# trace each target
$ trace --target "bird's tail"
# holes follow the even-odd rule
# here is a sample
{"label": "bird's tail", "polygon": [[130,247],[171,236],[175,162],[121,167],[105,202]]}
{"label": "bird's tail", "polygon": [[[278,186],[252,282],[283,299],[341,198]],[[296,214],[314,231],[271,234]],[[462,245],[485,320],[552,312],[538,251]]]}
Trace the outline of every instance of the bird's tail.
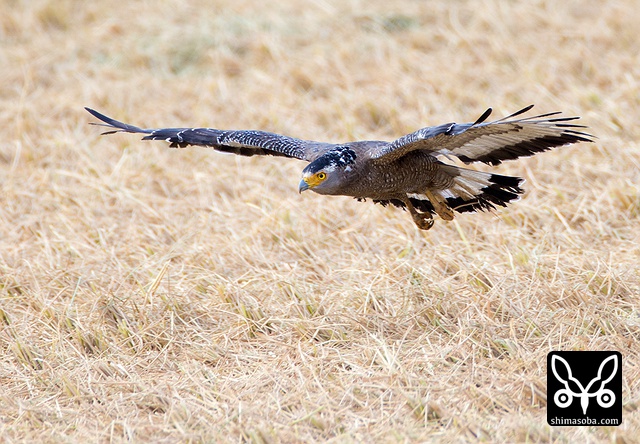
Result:
{"label": "bird's tail", "polygon": [[507,176],[472,170],[449,165],[443,165],[443,169],[454,175],[454,184],[451,188],[437,191],[445,200],[448,206],[458,212],[470,212],[491,210],[498,206],[504,207],[509,203],[519,199],[519,195],[523,193],[521,186],[525,180],[518,177]]}
{"label": "bird's tail", "polygon": [[[445,206],[460,213],[492,210],[499,206],[505,207],[508,203],[518,200],[524,189],[520,187],[525,180],[518,177],[505,176],[462,168],[455,166],[442,164],[442,169],[454,177],[454,185],[446,189],[438,190],[430,189],[428,195],[424,194],[410,194],[409,198],[414,207],[421,212],[437,213],[450,220],[453,216],[449,209],[450,217],[445,217],[446,211],[439,210]],[[397,202],[388,202],[397,205]],[[435,197],[436,202],[431,202]]]}

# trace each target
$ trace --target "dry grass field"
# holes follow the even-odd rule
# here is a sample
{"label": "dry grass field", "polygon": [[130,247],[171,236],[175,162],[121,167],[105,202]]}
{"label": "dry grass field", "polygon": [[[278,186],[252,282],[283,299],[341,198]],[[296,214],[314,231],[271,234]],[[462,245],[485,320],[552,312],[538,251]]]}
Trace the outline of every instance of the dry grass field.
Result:
{"label": "dry grass field", "polygon": [[[636,443],[640,434],[640,39],[640,9],[635,1],[314,1],[185,0],[143,1],[7,0],[0,2],[0,440],[4,442],[568,442]],[[296,192],[303,162],[280,158],[242,158],[198,148],[175,150],[128,133],[101,137],[84,105],[140,126],[210,126],[225,129],[260,129],[313,140],[393,139],[424,126],[474,120],[490,105],[499,118],[534,102],[536,111],[579,115],[598,139],[500,165],[495,172],[526,177],[524,198],[497,213],[460,214],[454,222],[437,221],[432,231],[418,231],[407,212],[351,199]],[[546,422],[546,354],[552,350],[614,350],[623,353],[623,424],[618,427],[549,427]]]}

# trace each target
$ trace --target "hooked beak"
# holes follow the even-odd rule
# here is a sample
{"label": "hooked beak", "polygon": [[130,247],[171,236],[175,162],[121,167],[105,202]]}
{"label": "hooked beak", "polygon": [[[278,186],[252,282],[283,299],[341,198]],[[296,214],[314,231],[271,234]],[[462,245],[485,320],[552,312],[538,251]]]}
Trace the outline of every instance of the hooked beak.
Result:
{"label": "hooked beak", "polygon": [[299,184],[299,193],[303,193],[302,192],[307,190],[310,188],[309,184],[304,180],[306,179],[302,179]]}

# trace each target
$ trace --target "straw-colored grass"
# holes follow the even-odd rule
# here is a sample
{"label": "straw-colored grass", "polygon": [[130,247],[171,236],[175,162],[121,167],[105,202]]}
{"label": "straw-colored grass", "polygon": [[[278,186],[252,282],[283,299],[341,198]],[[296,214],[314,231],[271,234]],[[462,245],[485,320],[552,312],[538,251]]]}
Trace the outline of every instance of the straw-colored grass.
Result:
{"label": "straw-colored grass", "polygon": [[[639,9],[635,1],[355,1],[279,2],[179,0],[118,2],[67,0],[13,0],[0,2],[0,435],[4,442],[313,442],[467,442],[635,442],[640,434],[640,104]],[[527,178],[524,199],[492,214],[461,215],[451,224],[438,219],[432,231],[418,231],[407,213],[345,198],[296,193],[302,162],[279,158],[240,158],[199,148],[177,150],[127,134],[101,137],[82,106],[90,106],[122,120],[144,126],[205,126],[261,129],[313,140],[392,139],[426,125],[473,120],[490,105],[498,117],[534,102],[538,111],[581,115],[598,142],[567,147],[499,166],[495,171]],[[623,354],[623,424],[619,427],[551,427],[546,424],[546,354],[552,350],[614,350]]]}

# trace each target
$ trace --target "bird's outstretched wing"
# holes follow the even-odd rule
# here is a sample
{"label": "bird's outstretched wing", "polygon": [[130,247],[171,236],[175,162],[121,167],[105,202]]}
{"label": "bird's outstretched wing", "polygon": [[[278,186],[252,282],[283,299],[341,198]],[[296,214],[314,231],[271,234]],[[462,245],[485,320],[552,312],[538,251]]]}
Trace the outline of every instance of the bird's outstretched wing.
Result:
{"label": "bird's outstretched wing", "polygon": [[332,144],[302,140],[268,132],[251,130],[221,130],[210,128],[172,128],[146,129],[123,123],[106,116],[92,109],[85,107],[88,112],[103,122],[93,124],[107,127],[112,129],[101,134],[111,134],[117,132],[126,132],[148,134],[141,140],[164,140],[170,143],[171,147],[184,147],[192,145],[211,147],[219,151],[232,153],[245,156],[262,155],[282,156],[311,161],[332,147]]}
{"label": "bird's outstretched wing", "polygon": [[577,130],[586,126],[567,123],[580,117],[550,117],[561,113],[557,112],[516,119],[512,119],[530,110],[533,104],[519,111],[496,121],[484,122],[492,112],[491,107],[474,123],[461,124],[451,123],[421,129],[398,139],[378,151],[371,154],[371,158],[383,163],[395,160],[414,150],[423,150],[436,154],[456,156],[465,163],[482,162],[492,165],[497,165],[504,161],[532,155],[555,147],[578,142],[592,142],[594,136]]}

